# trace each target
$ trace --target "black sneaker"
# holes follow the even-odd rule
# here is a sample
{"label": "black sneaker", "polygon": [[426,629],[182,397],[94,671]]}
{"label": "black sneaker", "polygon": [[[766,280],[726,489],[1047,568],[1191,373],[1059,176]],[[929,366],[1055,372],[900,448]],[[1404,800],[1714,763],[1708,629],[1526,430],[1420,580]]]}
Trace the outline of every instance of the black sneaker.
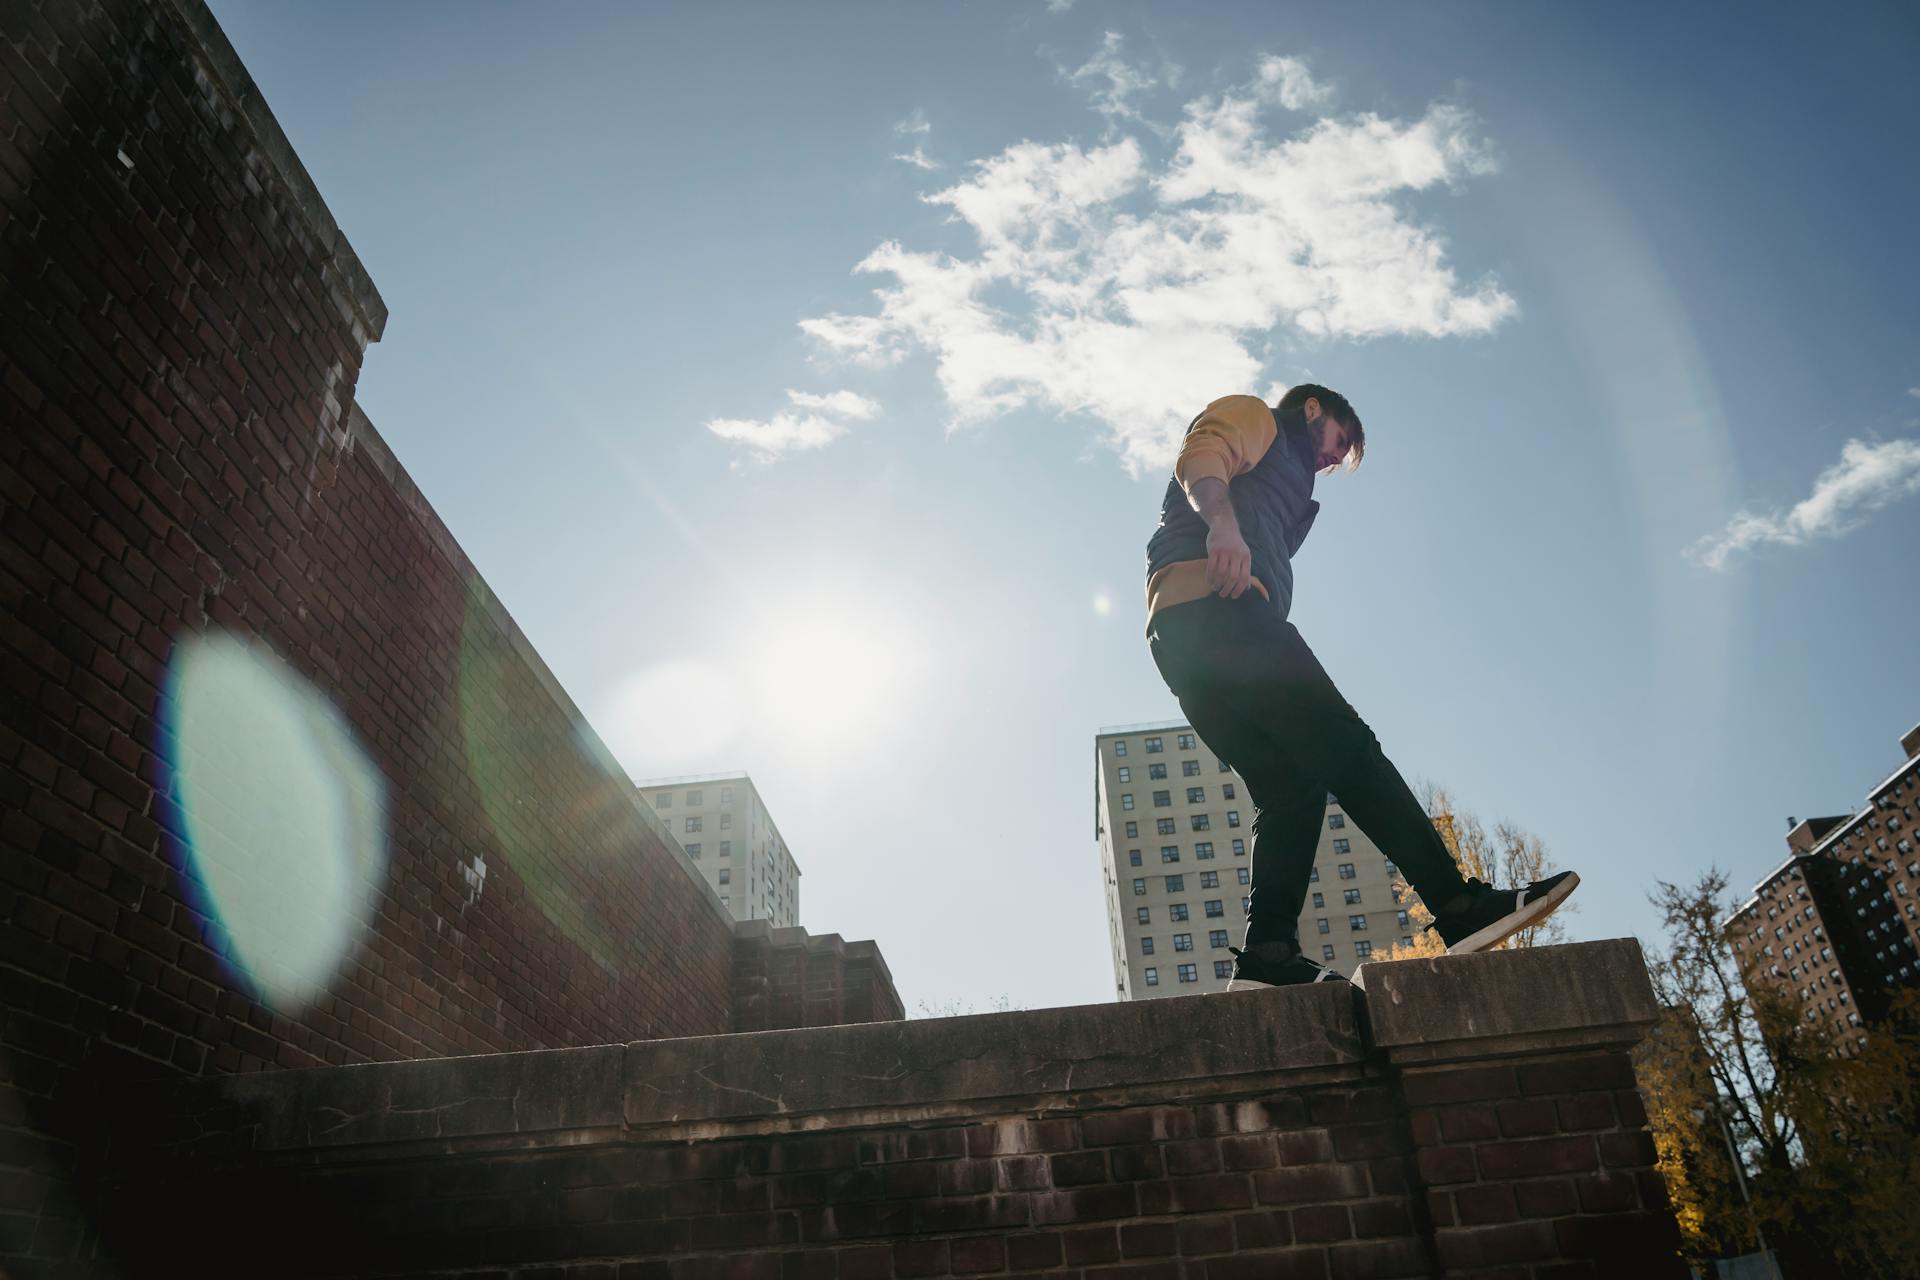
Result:
{"label": "black sneaker", "polygon": [[1522,889],[1497,889],[1476,878],[1467,880],[1468,903],[1453,912],[1435,911],[1435,919],[1426,928],[1437,930],[1446,945],[1446,954],[1464,954],[1488,949],[1523,929],[1538,923],[1552,914],[1580,883],[1576,872],[1566,871],[1535,882]]}
{"label": "black sneaker", "polygon": [[1296,942],[1277,940],[1244,948],[1228,948],[1234,959],[1234,972],[1227,991],[1246,989],[1255,983],[1273,986],[1296,985],[1323,982],[1348,982],[1343,975],[1304,956]]}

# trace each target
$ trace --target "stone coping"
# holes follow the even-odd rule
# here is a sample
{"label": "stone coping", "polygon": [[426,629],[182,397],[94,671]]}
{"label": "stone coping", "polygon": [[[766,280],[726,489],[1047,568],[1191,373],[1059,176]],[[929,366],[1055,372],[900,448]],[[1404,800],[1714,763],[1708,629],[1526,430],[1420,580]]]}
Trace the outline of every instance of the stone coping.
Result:
{"label": "stone coping", "polygon": [[1367,990],[1332,984],[1029,1011],[647,1041],[632,1044],[198,1078],[183,1085],[189,1112],[224,1110],[252,1129],[252,1148],[284,1158],[325,1160],[722,1137],[730,1134],[851,1128],[1020,1111],[1079,1109],[1181,1099],[1249,1097],[1268,1090],[1357,1081],[1407,1066],[1518,1053],[1552,1053],[1634,1042],[1658,1015],[1637,941],[1617,939],[1569,946],[1370,966]]}

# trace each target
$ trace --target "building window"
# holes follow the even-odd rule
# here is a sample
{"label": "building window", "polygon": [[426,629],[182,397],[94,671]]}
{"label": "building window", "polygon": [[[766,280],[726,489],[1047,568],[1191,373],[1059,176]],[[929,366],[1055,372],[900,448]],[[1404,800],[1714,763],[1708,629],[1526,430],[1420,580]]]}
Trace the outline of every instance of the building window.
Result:
{"label": "building window", "polygon": [[1204,787],[1189,787],[1186,793],[1186,799],[1189,804],[1201,804],[1205,803]]}
{"label": "building window", "polygon": [[1190,751],[1195,749],[1195,739],[1194,735],[1190,733],[1177,735],[1177,744],[1179,749],[1185,751]]}
{"label": "building window", "polygon": [[1341,879],[1351,880],[1356,878],[1356,872],[1354,863],[1342,863],[1338,865],[1338,874]]}
{"label": "building window", "polygon": [[1176,820],[1171,817],[1164,817],[1156,820],[1156,826],[1157,834],[1164,835],[1174,834],[1176,830]]}
{"label": "building window", "polygon": [[1157,790],[1152,793],[1154,807],[1171,807],[1170,790]]}
{"label": "building window", "polygon": [[1144,906],[1136,908],[1136,924],[1146,925],[1150,923],[1150,907]]}
{"label": "building window", "polygon": [[1356,957],[1363,960],[1371,957],[1372,952],[1372,945],[1370,941],[1366,940],[1358,940],[1355,944]]}
{"label": "building window", "polygon": [[1328,961],[1332,961],[1335,957],[1335,950],[1332,944],[1326,944],[1322,946],[1322,952],[1323,960]]}
{"label": "building window", "polygon": [[1214,964],[1214,971],[1216,978],[1232,978],[1232,961],[1216,960]]}
{"label": "building window", "polygon": [[1367,927],[1367,918],[1364,914],[1348,915],[1350,931],[1364,931]]}
{"label": "building window", "polygon": [[1240,826],[1240,817],[1238,811],[1230,810],[1226,814],[1228,827],[1232,828],[1236,828]]}
{"label": "building window", "polygon": [[685,819],[686,824],[685,829],[688,833],[698,832],[702,830],[702,818],[699,816],[690,816]]}
{"label": "building window", "polygon": [[1158,985],[1157,967],[1147,967],[1144,971],[1145,985],[1150,986],[1154,986]]}
{"label": "building window", "polygon": [[1218,772],[1227,773],[1231,771],[1231,766],[1226,760],[1219,760],[1217,763]]}
{"label": "building window", "polygon": [[731,804],[733,800],[733,789],[729,786],[721,787],[720,798],[722,804]]}
{"label": "building window", "polygon": [[1184,891],[1184,874],[1175,874],[1164,876],[1166,893],[1176,893]]}
{"label": "building window", "polygon": [[704,790],[696,789],[688,792],[686,802],[688,806],[699,806],[703,804],[704,796]]}
{"label": "building window", "polygon": [[1191,815],[1191,829],[1195,831],[1210,830],[1210,815],[1202,813]]}
{"label": "building window", "polygon": [[1344,891],[1344,899],[1347,904],[1359,904],[1361,901],[1361,891],[1357,888],[1352,888]]}
{"label": "building window", "polygon": [[672,807],[672,793],[660,793],[655,798],[656,808],[663,809]]}
{"label": "building window", "polygon": [[1135,896],[1144,896],[1146,892],[1146,880],[1143,878],[1135,878],[1132,883],[1133,885],[1133,892]]}
{"label": "building window", "polygon": [[1126,811],[1130,811],[1134,809],[1134,798],[1132,793],[1124,793],[1120,796],[1122,809]]}
{"label": "building window", "polygon": [[1147,737],[1144,741],[1144,747],[1147,753],[1152,754],[1162,753],[1164,749],[1161,737]]}
{"label": "building window", "polygon": [[702,845],[698,842],[686,844],[685,848],[689,857],[693,859],[697,859],[701,857],[701,851]]}
{"label": "building window", "polygon": [[1131,782],[1131,772],[1130,767],[1122,766],[1118,770],[1117,779],[1119,783],[1125,784]]}
{"label": "building window", "polygon": [[1125,836],[1130,839],[1134,838],[1138,838],[1138,826],[1137,821],[1127,821],[1125,824]]}
{"label": "building window", "polygon": [[1133,848],[1128,850],[1129,865],[1136,867],[1142,865],[1142,857],[1141,850],[1137,848]]}
{"label": "building window", "polygon": [[1403,928],[1410,927],[1410,920],[1409,913],[1403,909],[1396,912],[1396,923]]}
{"label": "building window", "polygon": [[1202,888],[1214,888],[1218,887],[1218,873],[1210,870],[1201,873],[1200,884]]}
{"label": "building window", "polygon": [[1333,851],[1338,854],[1342,854],[1350,852],[1350,841],[1345,838],[1336,838],[1333,842]]}
{"label": "building window", "polygon": [[1218,949],[1229,945],[1229,938],[1228,931],[1223,928],[1209,931],[1209,944],[1211,948]]}
{"label": "building window", "polygon": [[1204,908],[1206,916],[1215,918],[1224,917],[1223,900],[1215,899],[1205,901]]}
{"label": "building window", "polygon": [[1330,933],[1330,926],[1329,921],[1325,918],[1316,918],[1316,931],[1321,934],[1326,934]]}
{"label": "building window", "polygon": [[1222,785],[1222,789],[1223,799],[1229,800],[1233,800],[1237,798],[1236,785],[1230,782]]}
{"label": "building window", "polygon": [[1312,895],[1312,900],[1311,905],[1315,908],[1320,908],[1324,907],[1323,893],[1315,892]]}
{"label": "building window", "polygon": [[1403,935],[1400,940],[1401,946],[1410,947],[1413,945],[1413,940],[1411,936],[1405,936]]}
{"label": "building window", "polygon": [[1248,868],[1244,867],[1236,868],[1237,873],[1238,883],[1242,885],[1246,885],[1250,883],[1250,873]]}
{"label": "building window", "polygon": [[1195,842],[1195,855],[1197,860],[1208,860],[1215,857],[1212,842]]}
{"label": "building window", "polygon": [[1114,754],[1118,757],[1125,757],[1127,754],[1127,744],[1125,740],[1117,740],[1113,745]]}
{"label": "building window", "polygon": [[1155,941],[1152,936],[1142,936],[1140,939],[1141,953],[1144,955],[1150,955],[1154,954],[1154,945]]}
{"label": "building window", "polygon": [[1320,878],[1318,866],[1316,864],[1310,867],[1309,882],[1318,882]]}
{"label": "building window", "polygon": [[719,825],[721,829],[730,829],[732,825],[732,820],[733,814],[729,811],[723,811],[719,816]]}
{"label": "building window", "polygon": [[718,875],[718,883],[723,884],[729,884],[731,880],[731,868],[720,868]]}
{"label": "building window", "polygon": [[1182,762],[1182,768],[1183,776],[1190,777],[1199,776],[1201,772],[1199,761],[1195,759],[1189,759]]}
{"label": "building window", "polygon": [[1188,983],[1197,982],[1197,964],[1187,963],[1176,966],[1180,983]]}
{"label": "building window", "polygon": [[720,842],[720,852],[719,856],[722,858],[730,858],[731,854],[731,840],[724,840]]}
{"label": "building window", "polygon": [[1175,845],[1161,846],[1160,853],[1162,863],[1174,863],[1180,861],[1179,847]]}
{"label": "building window", "polygon": [[1241,838],[1234,838],[1232,841],[1232,851],[1237,856],[1244,856],[1246,852],[1245,841]]}
{"label": "building window", "polygon": [[1194,948],[1191,933],[1180,933],[1173,936],[1175,951],[1190,951]]}
{"label": "building window", "polygon": [[1149,764],[1149,780],[1165,780],[1168,776],[1166,763],[1161,762]]}
{"label": "building window", "polygon": [[1328,817],[1328,827],[1331,829],[1340,829],[1345,827],[1345,820],[1344,815],[1338,814],[1330,814]]}
{"label": "building window", "polygon": [[1186,903],[1176,903],[1169,906],[1169,919],[1173,922],[1180,922],[1188,919],[1188,908]]}

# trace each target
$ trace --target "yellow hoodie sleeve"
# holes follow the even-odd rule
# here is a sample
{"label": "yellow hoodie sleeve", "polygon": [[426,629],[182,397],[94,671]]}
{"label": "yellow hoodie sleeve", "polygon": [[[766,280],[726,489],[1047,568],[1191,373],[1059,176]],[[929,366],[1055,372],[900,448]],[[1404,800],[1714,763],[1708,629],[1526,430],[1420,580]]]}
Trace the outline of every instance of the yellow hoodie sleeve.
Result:
{"label": "yellow hoodie sleeve", "polygon": [[1226,482],[1249,471],[1262,458],[1277,436],[1277,426],[1272,411],[1260,398],[1250,395],[1231,395],[1212,401],[1186,436],[1174,468],[1175,476],[1190,497],[1196,480],[1211,476]]}

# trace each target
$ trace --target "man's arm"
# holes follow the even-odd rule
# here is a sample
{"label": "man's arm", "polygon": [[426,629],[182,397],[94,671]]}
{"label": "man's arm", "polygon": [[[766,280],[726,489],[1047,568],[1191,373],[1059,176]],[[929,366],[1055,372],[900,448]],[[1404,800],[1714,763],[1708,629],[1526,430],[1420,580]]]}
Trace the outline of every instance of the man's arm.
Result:
{"label": "man's arm", "polygon": [[1236,514],[1230,500],[1227,482],[1211,476],[1194,479],[1189,490],[1189,500],[1208,525],[1207,550],[1207,581],[1209,589],[1229,599],[1236,599],[1249,588],[1251,581],[1251,554],[1238,528]]}
{"label": "man's arm", "polygon": [[1277,437],[1277,424],[1270,409],[1257,397],[1237,394],[1212,401],[1187,434],[1174,471],[1190,502],[1208,525],[1207,583],[1210,590],[1235,600],[1251,586],[1250,552],[1238,528],[1237,518],[1228,493],[1228,480],[1252,469]]}

